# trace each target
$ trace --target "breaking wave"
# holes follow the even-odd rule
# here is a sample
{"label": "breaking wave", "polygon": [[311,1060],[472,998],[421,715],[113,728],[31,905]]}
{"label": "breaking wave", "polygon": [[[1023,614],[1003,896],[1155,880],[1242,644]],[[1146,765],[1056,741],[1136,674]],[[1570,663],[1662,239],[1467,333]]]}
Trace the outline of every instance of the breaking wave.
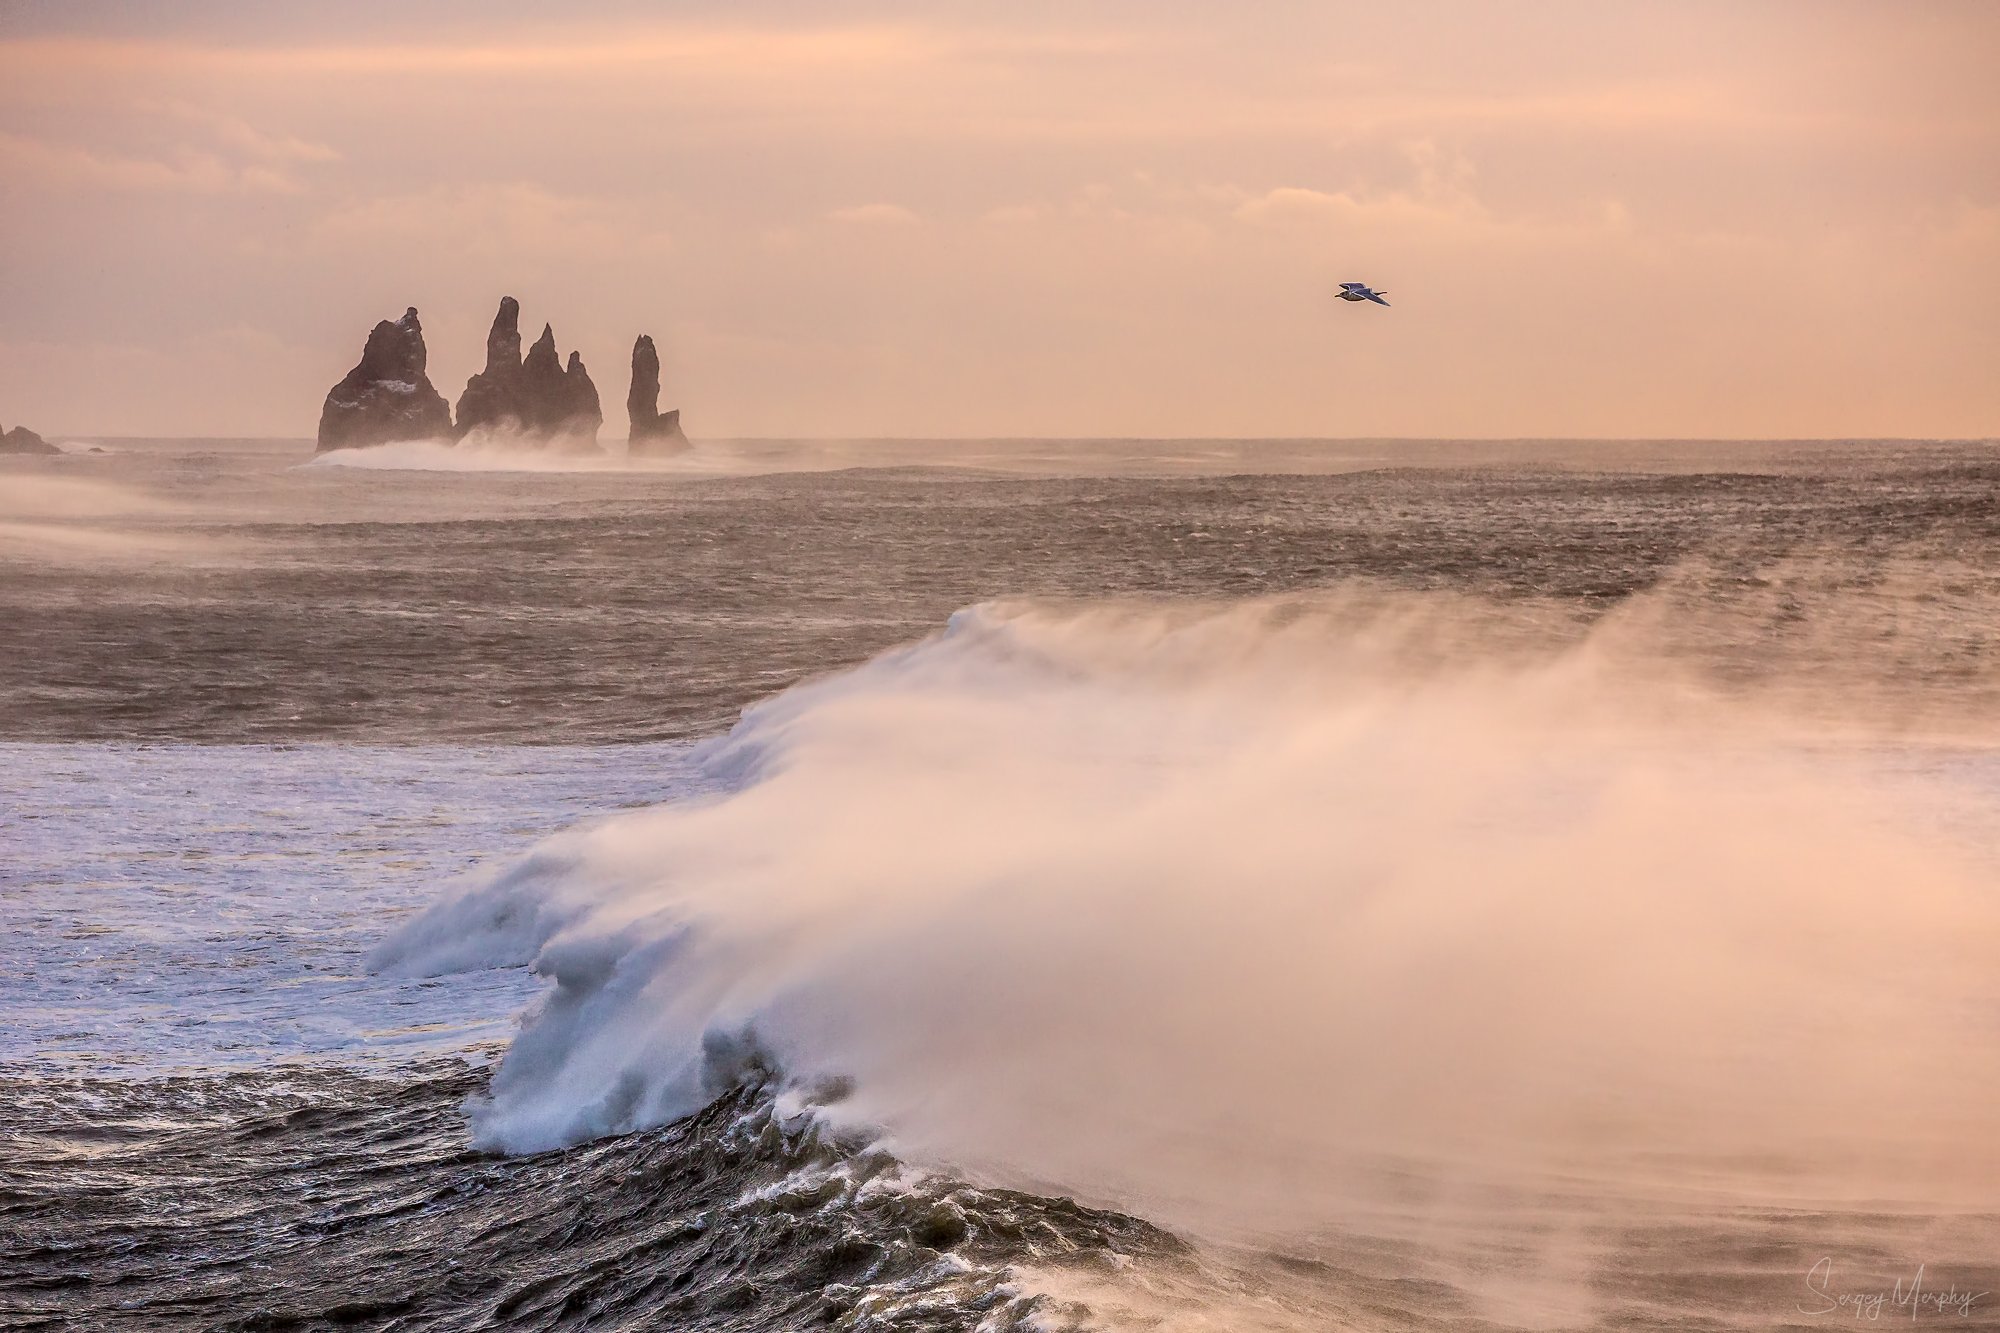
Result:
{"label": "breaking wave", "polygon": [[1676,673],[1628,671],[1662,631],[1646,614],[1585,624],[1554,606],[1350,588],[1313,597],[1216,605],[996,604],[964,610],[937,636],[753,707],[702,759],[726,792],[629,814],[559,836],[396,931],[371,963],[405,976],[528,963],[554,984],[471,1109],[476,1142],[512,1153],[541,1150],[676,1121],[743,1085],[778,1077],[787,1107],[968,1179],[1071,1194],[1208,1237],[1309,1237],[1358,1228],[1381,1234],[1585,1197],[1589,1208],[1876,1201],[1959,1207],[2000,1169],[1993,1063],[2000,910],[1990,886],[1995,763],[1989,749],[1932,747],[1845,714],[1837,734],[1798,704],[1810,681],[1768,697]]}

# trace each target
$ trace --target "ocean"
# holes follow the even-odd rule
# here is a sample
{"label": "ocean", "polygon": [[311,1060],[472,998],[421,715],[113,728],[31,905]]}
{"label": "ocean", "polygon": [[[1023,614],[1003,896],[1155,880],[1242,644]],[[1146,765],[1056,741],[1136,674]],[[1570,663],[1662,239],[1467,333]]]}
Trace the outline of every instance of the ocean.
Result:
{"label": "ocean", "polygon": [[648,466],[413,445],[319,458],[295,440],[96,440],[0,474],[0,1327],[43,1329],[1777,1329],[1889,1320],[2000,1328],[2000,446],[1990,442],[734,441]]}

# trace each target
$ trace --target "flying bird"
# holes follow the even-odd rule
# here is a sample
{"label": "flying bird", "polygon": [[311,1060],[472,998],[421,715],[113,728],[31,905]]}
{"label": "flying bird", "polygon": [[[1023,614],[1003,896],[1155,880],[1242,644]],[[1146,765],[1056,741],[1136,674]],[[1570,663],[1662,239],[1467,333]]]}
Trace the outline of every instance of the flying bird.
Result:
{"label": "flying bird", "polygon": [[1370,301],[1386,306],[1390,304],[1383,299],[1384,293],[1376,292],[1367,285],[1359,282],[1341,282],[1341,290],[1337,295],[1339,299],[1351,302]]}

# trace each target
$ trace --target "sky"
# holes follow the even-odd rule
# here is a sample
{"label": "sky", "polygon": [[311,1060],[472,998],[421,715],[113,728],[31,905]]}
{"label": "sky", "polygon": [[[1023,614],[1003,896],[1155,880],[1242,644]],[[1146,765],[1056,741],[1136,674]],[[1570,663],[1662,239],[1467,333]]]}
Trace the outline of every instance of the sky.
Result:
{"label": "sky", "polygon": [[[421,309],[434,383],[455,402],[503,293],[585,358],[620,436],[632,338],[652,333],[692,436],[1990,437],[2000,429],[2000,2],[1931,0],[1635,3],[1619,0],[1203,3],[619,3],[0,0],[0,422],[55,434],[306,436],[375,320]],[[1392,308],[1332,300],[1342,279],[1376,284]]]}

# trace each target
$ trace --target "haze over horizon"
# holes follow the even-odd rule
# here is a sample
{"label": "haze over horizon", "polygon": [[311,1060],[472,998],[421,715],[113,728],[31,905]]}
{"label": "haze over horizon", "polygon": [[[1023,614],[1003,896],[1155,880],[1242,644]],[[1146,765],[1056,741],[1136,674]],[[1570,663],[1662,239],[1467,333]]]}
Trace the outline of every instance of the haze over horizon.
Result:
{"label": "haze over horizon", "polygon": [[[0,8],[0,423],[62,434],[303,436],[374,322],[421,309],[435,384],[455,401],[503,292],[585,357],[618,435],[632,337],[653,333],[666,363],[667,396],[699,436],[1986,437],[2000,434],[2000,97],[2000,6],[1969,3],[1537,4],[1275,5],[1244,19],[1191,4],[843,6],[593,3],[554,19],[529,4],[347,5],[339,16],[225,0],[174,7],[86,0]],[[1394,308],[1340,306],[1330,292],[1344,278],[1385,289]]]}

